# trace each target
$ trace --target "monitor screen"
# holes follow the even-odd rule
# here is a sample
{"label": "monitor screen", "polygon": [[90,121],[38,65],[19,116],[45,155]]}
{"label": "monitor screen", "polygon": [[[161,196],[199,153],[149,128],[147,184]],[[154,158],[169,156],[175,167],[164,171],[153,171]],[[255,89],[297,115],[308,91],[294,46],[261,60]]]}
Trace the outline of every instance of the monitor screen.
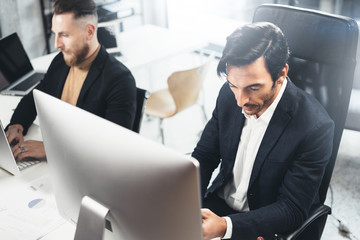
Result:
{"label": "monitor screen", "polygon": [[[93,236],[103,231],[103,227],[81,229],[89,219],[104,224],[105,220],[100,215],[106,215],[106,222],[105,239],[159,240],[202,239],[199,176],[198,162],[194,159],[176,152],[111,122],[34,89],[34,95],[49,168],[58,209],[61,215],[70,222],[78,223],[75,236],[86,231]],[[97,214],[104,209],[103,213]]]}
{"label": "monitor screen", "polygon": [[[5,78],[9,83],[15,82],[17,80],[21,77],[33,70],[31,63],[17,33],[14,33],[0,40],[0,70],[2,74],[1,79]],[[1,80],[2,83],[5,80]]]}

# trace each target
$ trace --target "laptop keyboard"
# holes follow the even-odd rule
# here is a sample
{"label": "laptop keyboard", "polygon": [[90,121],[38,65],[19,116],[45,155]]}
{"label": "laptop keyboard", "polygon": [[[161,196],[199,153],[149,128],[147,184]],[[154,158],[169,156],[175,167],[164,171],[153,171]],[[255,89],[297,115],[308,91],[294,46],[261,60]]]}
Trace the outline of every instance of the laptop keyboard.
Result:
{"label": "laptop keyboard", "polygon": [[22,170],[26,168],[41,162],[40,160],[24,160],[26,161],[17,162],[17,165],[20,170]]}
{"label": "laptop keyboard", "polygon": [[27,90],[39,82],[40,82],[41,78],[42,78],[43,74],[39,73],[36,73],[34,74],[19,84],[12,88],[12,90],[26,91]]}

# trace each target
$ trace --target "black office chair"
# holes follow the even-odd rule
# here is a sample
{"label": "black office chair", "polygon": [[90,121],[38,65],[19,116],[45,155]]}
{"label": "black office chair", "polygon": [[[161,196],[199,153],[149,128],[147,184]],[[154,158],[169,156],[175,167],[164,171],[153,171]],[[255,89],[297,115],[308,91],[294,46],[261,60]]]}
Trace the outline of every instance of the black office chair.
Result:
{"label": "black office chair", "polygon": [[134,122],[132,129],[134,132],[139,133],[140,131],[141,124],[144,113],[145,108],[146,104],[146,101],[149,96],[149,92],[147,90],[139,88],[137,88],[137,97],[136,95],[137,100],[135,117]]}
{"label": "black office chair", "polygon": [[[343,131],[348,109],[356,62],[356,53],[358,38],[358,25],[354,20],[346,17],[328,14],[318,11],[288,6],[271,4],[260,5],[255,11],[253,21],[256,22],[264,21],[276,24],[284,33],[289,45],[291,52],[289,62],[289,77],[297,86],[314,95],[325,108],[335,123],[335,128],[333,148],[332,154],[329,162],[319,190],[320,202],[324,203],[338,151],[341,138]],[[320,239],[327,219],[327,215],[331,213],[331,208],[323,204],[316,210],[309,217],[300,228],[291,233],[281,233],[283,237],[278,237],[278,239]]]}

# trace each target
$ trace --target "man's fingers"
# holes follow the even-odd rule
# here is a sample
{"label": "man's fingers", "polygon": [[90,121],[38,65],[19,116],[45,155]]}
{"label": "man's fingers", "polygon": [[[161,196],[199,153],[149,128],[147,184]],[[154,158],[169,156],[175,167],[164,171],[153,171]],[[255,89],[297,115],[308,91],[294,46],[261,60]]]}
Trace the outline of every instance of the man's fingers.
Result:
{"label": "man's fingers", "polygon": [[6,136],[8,140],[9,144],[13,144],[11,143],[14,142],[15,138],[15,136],[7,132],[6,135]]}
{"label": "man's fingers", "polygon": [[23,142],[23,136],[21,131],[17,128],[9,128],[7,132],[6,131],[6,136],[8,140],[9,143],[11,144],[19,142],[21,142],[19,143]]}
{"label": "man's fingers", "polygon": [[14,152],[14,156],[17,162],[20,162],[22,158],[21,157],[21,152],[17,150],[17,151]]}
{"label": "man's fingers", "polygon": [[206,208],[202,208],[201,211],[202,214],[208,215],[212,213],[212,211],[210,209]]}
{"label": "man's fingers", "polygon": [[25,158],[29,155],[28,152],[29,149],[25,146],[25,141],[24,143],[20,144],[22,143],[16,144],[17,145],[13,146],[12,151],[15,158],[18,162],[23,161],[21,160]]}

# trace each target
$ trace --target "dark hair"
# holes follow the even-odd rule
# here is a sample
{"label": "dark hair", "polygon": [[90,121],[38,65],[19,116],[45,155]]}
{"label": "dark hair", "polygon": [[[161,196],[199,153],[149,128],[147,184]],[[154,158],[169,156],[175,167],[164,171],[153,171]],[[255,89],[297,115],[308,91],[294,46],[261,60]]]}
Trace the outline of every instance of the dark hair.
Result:
{"label": "dark hair", "polygon": [[88,15],[92,15],[97,16],[96,5],[93,0],[55,0],[53,10],[54,14],[58,14],[67,13],[71,12],[74,13],[74,18],[77,19]]}
{"label": "dark hair", "polygon": [[274,24],[266,22],[259,22],[257,23],[247,24],[235,30],[231,35],[227,37],[227,42],[217,68],[217,72],[218,76],[227,75],[227,64],[235,66],[242,66],[250,64],[260,57],[264,55],[266,67],[270,74],[274,82],[277,80],[281,71],[286,64],[289,57],[289,49],[282,31]]}

